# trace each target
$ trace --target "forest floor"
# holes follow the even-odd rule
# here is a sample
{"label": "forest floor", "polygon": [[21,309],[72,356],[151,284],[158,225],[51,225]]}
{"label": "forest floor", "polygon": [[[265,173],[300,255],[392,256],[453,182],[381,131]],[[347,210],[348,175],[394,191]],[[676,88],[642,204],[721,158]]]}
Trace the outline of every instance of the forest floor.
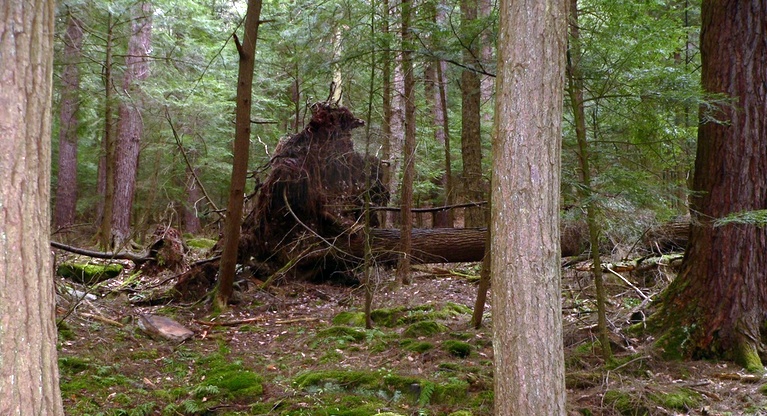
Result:
{"label": "forest floor", "polygon": [[[159,276],[132,275],[129,271],[90,290],[97,298],[76,300],[63,292],[84,288],[67,280],[57,280],[58,300],[60,377],[66,415],[378,415],[430,415],[477,416],[493,414],[492,306],[487,307],[483,327],[476,331],[469,324],[476,291],[477,264],[418,266],[410,285],[396,286],[390,271],[381,271],[374,297],[375,330],[364,330],[362,311],[364,290],[358,287],[303,283],[285,283],[263,289],[254,280],[242,280],[235,306],[212,319],[205,303],[137,306],[135,302],[158,290],[171,274]],[[605,365],[596,341],[594,287],[590,274],[573,266],[563,269],[563,307],[568,413],[574,415],[767,415],[767,385],[762,378],[745,374],[741,368],[729,362],[695,361],[664,361],[652,347],[652,338],[628,335],[632,313],[635,319],[648,309],[644,297],[656,297],[674,274],[661,268],[639,275],[623,274],[635,288],[613,275],[605,275],[609,296],[608,321],[613,334],[615,361]],[[148,337],[136,324],[141,313],[169,317],[194,331],[194,336],[181,343]]]}

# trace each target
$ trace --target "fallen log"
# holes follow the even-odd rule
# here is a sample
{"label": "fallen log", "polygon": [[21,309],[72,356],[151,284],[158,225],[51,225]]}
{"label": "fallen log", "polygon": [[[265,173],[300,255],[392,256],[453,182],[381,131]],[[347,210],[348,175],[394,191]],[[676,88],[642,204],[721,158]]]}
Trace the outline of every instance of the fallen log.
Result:
{"label": "fallen log", "polygon": [[[462,229],[452,228],[436,228],[432,229],[413,229],[411,234],[412,242],[412,263],[448,263],[481,261],[484,255],[487,229],[466,228]],[[371,245],[374,258],[380,262],[396,261],[399,255],[400,238],[401,234],[399,229],[371,229]],[[362,246],[355,246],[352,251],[356,255],[361,256],[365,253]]]}

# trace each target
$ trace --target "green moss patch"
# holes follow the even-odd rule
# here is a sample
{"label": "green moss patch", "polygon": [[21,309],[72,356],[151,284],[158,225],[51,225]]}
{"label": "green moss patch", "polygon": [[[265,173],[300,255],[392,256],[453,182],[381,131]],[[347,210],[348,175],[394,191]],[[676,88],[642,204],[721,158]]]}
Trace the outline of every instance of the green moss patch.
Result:
{"label": "green moss patch", "polygon": [[447,340],[442,343],[441,348],[452,355],[457,357],[464,358],[468,358],[474,348],[469,344],[465,342],[453,340]]}
{"label": "green moss patch", "polygon": [[343,326],[335,326],[319,331],[316,336],[317,340],[329,339],[338,341],[355,342],[359,342],[365,339],[365,332],[354,328]]}
{"label": "green moss patch", "polygon": [[679,388],[668,392],[662,393],[655,393],[650,395],[651,400],[658,404],[658,405],[667,409],[682,410],[687,410],[695,408],[699,406],[701,399],[701,395],[698,393],[686,388]]}
{"label": "green moss patch", "polygon": [[322,371],[311,371],[300,374],[294,379],[294,384],[301,388],[316,386],[330,385],[334,384],[344,389],[365,388],[374,388],[380,384],[380,375],[374,373],[362,371],[326,370]]}
{"label": "green moss patch", "polygon": [[413,338],[430,336],[446,331],[447,327],[432,320],[427,320],[414,323],[408,326],[403,333],[403,336]]}
{"label": "green moss patch", "polygon": [[240,363],[235,363],[224,367],[217,368],[206,373],[206,378],[201,385],[204,386],[214,386],[221,390],[221,392],[235,398],[253,398],[259,396],[263,393],[262,378],[260,375],[246,369]]}
{"label": "green moss patch", "polygon": [[400,344],[405,350],[419,353],[423,353],[430,350],[434,348],[434,344],[429,342],[413,340],[414,339],[405,339],[400,342]]}
{"label": "green moss patch", "polygon": [[194,249],[207,250],[211,249],[216,243],[216,240],[205,238],[191,238],[186,241],[186,245],[189,247]]}
{"label": "green moss patch", "polygon": [[333,325],[344,325],[358,327],[364,327],[366,323],[365,316],[364,312],[356,312],[347,311],[337,314],[332,320]]}
{"label": "green moss patch", "polygon": [[109,265],[74,263],[63,263],[58,266],[56,272],[60,276],[84,284],[93,284],[113,278],[117,276],[122,272],[123,268],[122,264],[107,264]]}

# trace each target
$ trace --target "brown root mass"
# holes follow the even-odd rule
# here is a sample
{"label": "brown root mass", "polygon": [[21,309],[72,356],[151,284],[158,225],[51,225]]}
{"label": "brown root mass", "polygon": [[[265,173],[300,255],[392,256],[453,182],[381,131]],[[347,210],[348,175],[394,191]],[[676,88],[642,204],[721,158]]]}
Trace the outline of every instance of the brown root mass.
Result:
{"label": "brown root mass", "polygon": [[[352,255],[347,249],[353,241],[359,242],[364,224],[364,210],[367,191],[371,205],[386,205],[389,195],[381,179],[382,165],[377,158],[360,154],[354,150],[351,131],[364,125],[363,121],[355,117],[347,108],[324,102],[311,106],[312,118],[304,130],[281,141],[270,163],[271,172],[260,188],[255,207],[244,219],[240,244],[240,262],[255,265],[256,274],[272,274],[279,270],[290,269],[293,274],[302,277],[326,276],[338,270],[348,270],[360,261],[359,256]],[[377,217],[371,214],[371,226],[378,226]]]}

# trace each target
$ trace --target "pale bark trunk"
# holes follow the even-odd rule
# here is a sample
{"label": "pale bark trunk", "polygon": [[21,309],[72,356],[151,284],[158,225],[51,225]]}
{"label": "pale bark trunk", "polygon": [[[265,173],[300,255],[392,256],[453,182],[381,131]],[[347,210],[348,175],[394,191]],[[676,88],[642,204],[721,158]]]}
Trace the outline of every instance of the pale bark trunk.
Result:
{"label": "pale bark trunk", "polygon": [[80,21],[69,10],[67,18],[67,27],[64,39],[63,64],[60,108],[58,174],[55,200],[54,227],[58,229],[64,228],[73,224],[75,220],[77,197],[77,159],[79,92],[79,62],[82,50],[83,32]]}
{"label": "pale bark trunk", "polygon": [[4,2],[0,25],[0,79],[4,80],[0,93],[0,163],[0,270],[0,415],[64,415],[59,385],[54,314],[55,305],[49,237],[50,162],[51,110],[54,2],[41,0],[27,0],[22,2]]}
{"label": "pale bark trunk", "polygon": [[119,107],[119,117],[116,142],[115,191],[115,197],[113,206],[112,229],[115,244],[120,246],[130,239],[130,222],[136,183],[141,139],[143,132],[141,81],[145,80],[149,74],[149,61],[148,56],[151,49],[151,27],[152,5],[148,2],[141,2],[136,8],[132,25],[132,32],[129,42],[128,51],[125,61],[126,66],[123,81],[122,101]]}
{"label": "pale bark trunk", "polygon": [[546,2],[514,2],[507,0],[501,2],[496,99],[496,139],[493,144],[491,253],[494,350],[495,415],[566,415],[563,354],[559,231],[560,154],[567,16],[567,2],[563,0]]}

